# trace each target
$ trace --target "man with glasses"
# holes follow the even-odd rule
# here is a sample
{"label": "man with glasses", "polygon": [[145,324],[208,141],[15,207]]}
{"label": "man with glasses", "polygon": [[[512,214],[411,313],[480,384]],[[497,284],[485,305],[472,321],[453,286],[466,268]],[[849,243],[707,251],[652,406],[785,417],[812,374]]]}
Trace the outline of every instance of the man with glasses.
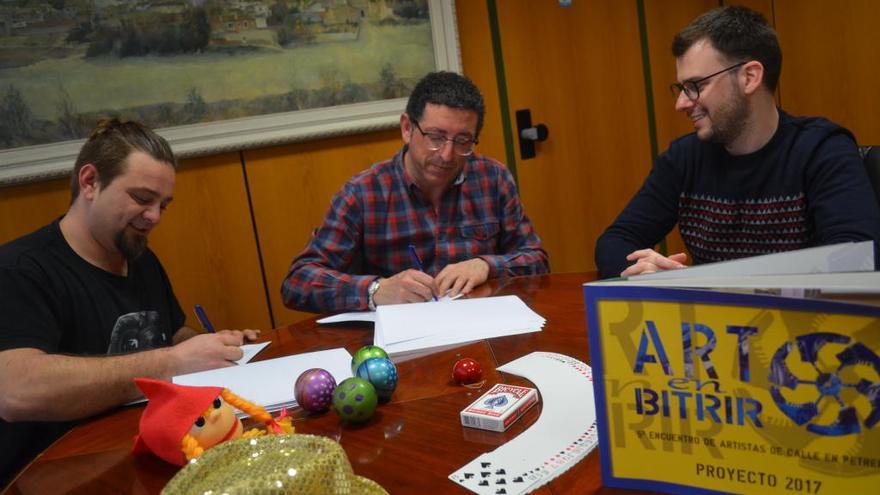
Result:
{"label": "man with glasses", "polygon": [[430,73],[416,85],[399,120],[404,146],[393,158],[376,164],[350,179],[332,200],[330,210],[302,253],[293,261],[281,289],[286,307],[311,311],[366,310],[384,304],[422,302],[446,295],[466,294],[491,277],[545,273],[549,270],[548,257],[523,209],[511,173],[501,163],[474,152],[483,123],[484,105],[481,93],[467,78],[449,71]]}
{"label": "man with glasses", "polygon": [[849,241],[880,240],[880,214],[852,133],[824,118],[794,117],[777,108],[773,98],[780,75],[782,57],[776,34],[760,14],[740,6],[717,8],[702,15],[674,37],[673,48],[679,82],[671,84],[676,109],[691,118],[695,132],[676,140],[656,159],[653,169],[638,192],[597,242],[596,261],[600,277],[625,276],[684,267],[687,259],[685,252],[664,256],[651,249],[677,224],[693,262],[699,264]]}

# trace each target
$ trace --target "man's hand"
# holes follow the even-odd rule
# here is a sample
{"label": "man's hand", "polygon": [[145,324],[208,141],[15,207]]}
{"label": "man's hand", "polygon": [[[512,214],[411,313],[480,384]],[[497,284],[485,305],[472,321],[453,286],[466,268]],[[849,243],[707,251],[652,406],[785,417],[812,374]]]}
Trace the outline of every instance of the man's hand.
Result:
{"label": "man's hand", "polygon": [[424,302],[432,299],[434,293],[432,291],[434,280],[431,276],[423,272],[413,269],[409,269],[386,279],[380,279],[380,283],[378,291],[374,294],[373,299],[376,305],[420,302]]}
{"label": "man's hand", "polygon": [[440,272],[434,280],[435,293],[442,296],[448,294],[451,298],[461,293],[467,295],[475,287],[485,282],[488,278],[490,270],[489,264],[481,258],[475,258],[465,261],[448,265]]}
{"label": "man's hand", "polygon": [[[172,338],[172,345],[176,345],[188,339],[202,334],[202,332],[197,331],[189,327],[184,326],[177,331]],[[216,333],[231,333],[241,335],[247,341],[254,341],[258,339],[261,331],[257,329],[232,330],[224,329]]]}
{"label": "man's hand", "polygon": [[201,334],[186,340],[170,348],[175,358],[174,375],[182,374],[211,369],[232,366],[235,362],[243,357],[243,352],[240,347],[244,342],[244,333],[239,331],[223,331],[216,333]]}
{"label": "man's hand", "polygon": [[249,341],[251,342],[256,340],[259,338],[261,331],[258,329],[254,329],[232,330],[225,329],[220,331],[216,333],[222,334],[225,333],[229,333],[242,336],[245,341]]}
{"label": "man's hand", "polygon": [[632,252],[625,258],[630,261],[637,260],[635,264],[631,265],[620,274],[622,277],[626,277],[640,274],[675,269],[685,268],[684,263],[688,256],[684,253],[678,253],[665,257],[652,249],[643,249]]}

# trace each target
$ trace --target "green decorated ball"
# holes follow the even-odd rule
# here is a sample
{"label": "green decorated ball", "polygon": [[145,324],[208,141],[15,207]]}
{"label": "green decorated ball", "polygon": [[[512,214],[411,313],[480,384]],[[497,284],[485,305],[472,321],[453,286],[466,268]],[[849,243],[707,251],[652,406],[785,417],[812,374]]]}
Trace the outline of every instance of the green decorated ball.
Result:
{"label": "green decorated ball", "polygon": [[372,345],[367,345],[357,350],[352,359],[351,366],[352,374],[356,375],[360,364],[370,358],[379,357],[388,359],[387,353],[380,347]]}
{"label": "green decorated ball", "polygon": [[357,377],[351,377],[341,382],[333,392],[333,409],[345,423],[360,423],[368,421],[373,415],[377,405],[378,397],[375,388],[368,380]]}

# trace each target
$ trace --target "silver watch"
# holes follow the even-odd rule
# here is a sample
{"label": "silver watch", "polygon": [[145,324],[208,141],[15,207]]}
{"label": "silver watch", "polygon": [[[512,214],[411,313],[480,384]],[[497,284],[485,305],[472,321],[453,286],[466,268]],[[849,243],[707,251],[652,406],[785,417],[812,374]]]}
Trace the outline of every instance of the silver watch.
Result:
{"label": "silver watch", "polygon": [[375,278],[369,285],[367,290],[368,298],[368,307],[371,311],[375,311],[376,309],[374,298],[375,293],[377,292],[380,286],[379,278]]}

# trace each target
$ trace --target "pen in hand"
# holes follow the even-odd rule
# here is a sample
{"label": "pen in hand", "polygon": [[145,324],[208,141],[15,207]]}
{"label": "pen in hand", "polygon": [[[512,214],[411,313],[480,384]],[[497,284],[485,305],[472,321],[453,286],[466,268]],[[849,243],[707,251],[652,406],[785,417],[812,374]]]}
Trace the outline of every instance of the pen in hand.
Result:
{"label": "pen in hand", "polygon": [[[200,304],[195,304],[194,310],[198,319],[205,330],[210,333],[215,333],[214,327],[208,318],[206,313],[203,308]],[[241,364],[236,361],[228,361],[235,365]]]}
{"label": "pen in hand", "polygon": [[215,329],[208,318],[204,310],[200,304],[195,304],[195,311],[196,315],[202,326],[206,331],[210,333],[214,333]]}
{"label": "pen in hand", "polygon": [[[420,258],[413,244],[409,244],[408,247],[414,264],[418,270],[424,272],[424,268]],[[432,296],[434,301],[438,300],[436,295],[434,294],[432,289]]]}

